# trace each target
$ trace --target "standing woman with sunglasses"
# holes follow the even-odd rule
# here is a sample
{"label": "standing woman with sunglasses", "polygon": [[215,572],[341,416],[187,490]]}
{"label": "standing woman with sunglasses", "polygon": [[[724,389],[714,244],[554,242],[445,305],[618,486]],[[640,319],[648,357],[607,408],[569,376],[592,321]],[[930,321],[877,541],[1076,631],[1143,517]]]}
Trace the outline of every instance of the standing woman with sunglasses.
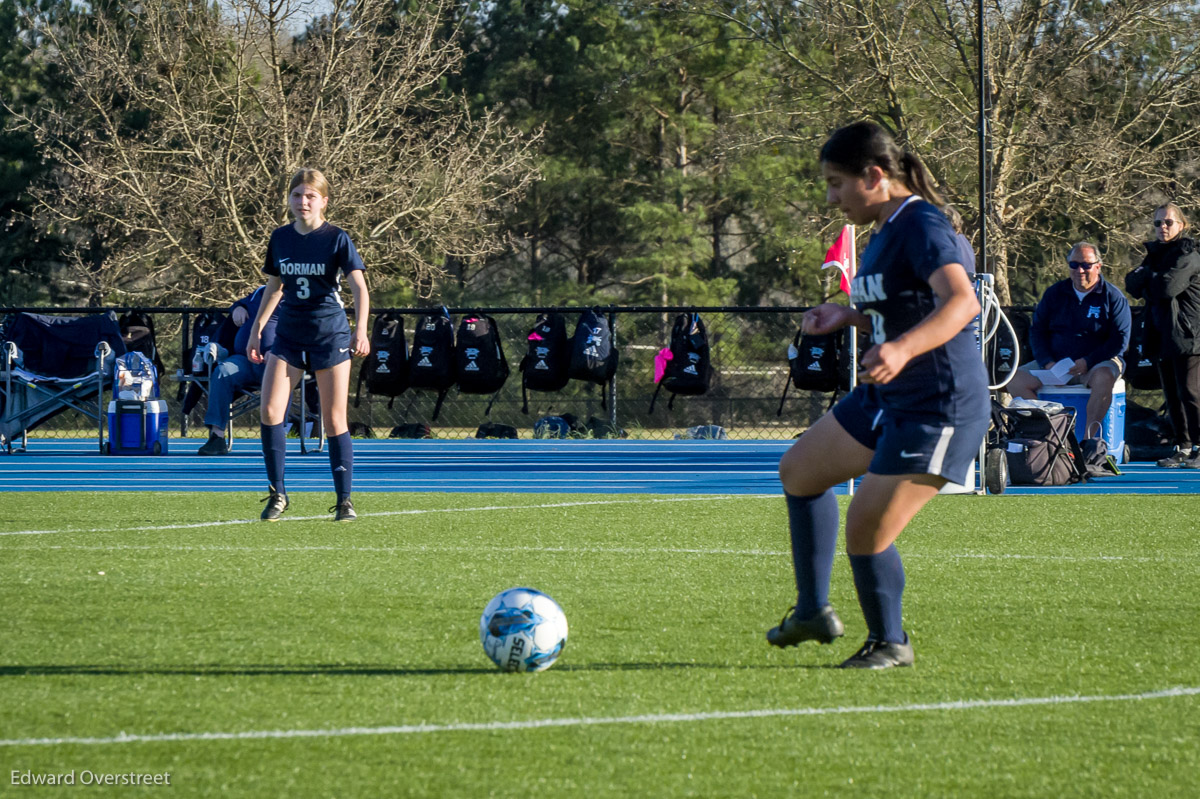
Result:
{"label": "standing woman with sunglasses", "polygon": [[1176,452],[1156,462],[1159,467],[1200,468],[1200,255],[1193,240],[1186,235],[1190,225],[1179,207],[1170,202],[1154,210],[1155,239],[1145,244],[1147,253],[1142,263],[1126,276],[1126,289],[1132,297],[1144,300],[1152,335],[1158,346],[1159,357],[1157,363],[1165,399],[1175,438]]}

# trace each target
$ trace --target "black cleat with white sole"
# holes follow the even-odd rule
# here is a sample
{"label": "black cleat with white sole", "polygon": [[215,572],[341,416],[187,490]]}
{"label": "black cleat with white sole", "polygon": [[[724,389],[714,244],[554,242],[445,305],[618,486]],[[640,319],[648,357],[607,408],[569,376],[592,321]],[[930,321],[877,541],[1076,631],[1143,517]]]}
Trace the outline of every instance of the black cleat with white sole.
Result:
{"label": "black cleat with white sole", "polygon": [[844,635],[844,625],[830,604],[825,605],[813,616],[803,619],[796,616],[794,606],[781,621],[779,625],[768,630],[766,637],[769,644],[783,648],[797,645],[803,641],[814,640],[822,644],[827,644]]}
{"label": "black cleat with white sole", "polygon": [[276,491],[272,488],[268,497],[260,500],[267,503],[261,515],[261,519],[267,521],[275,521],[279,520],[282,514],[289,507],[289,501],[286,494],[281,492]]}
{"label": "black cleat with white sole", "polygon": [[330,511],[335,513],[334,520],[339,522],[356,520],[357,516],[350,498],[348,497],[331,508]]}
{"label": "black cleat with white sole", "polygon": [[866,641],[857,653],[842,663],[839,668],[874,669],[883,669],[897,667],[912,666],[914,662],[914,654],[911,642],[907,637],[905,643],[883,642],[871,640]]}

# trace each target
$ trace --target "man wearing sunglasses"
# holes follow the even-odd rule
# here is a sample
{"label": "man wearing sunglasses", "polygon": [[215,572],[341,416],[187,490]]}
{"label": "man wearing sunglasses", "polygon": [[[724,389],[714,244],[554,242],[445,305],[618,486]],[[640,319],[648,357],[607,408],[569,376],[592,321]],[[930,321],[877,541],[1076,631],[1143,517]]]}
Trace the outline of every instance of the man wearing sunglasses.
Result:
{"label": "man wearing sunglasses", "polygon": [[1072,361],[1066,383],[1086,386],[1091,390],[1086,408],[1086,428],[1091,436],[1101,429],[1111,403],[1114,386],[1124,369],[1123,355],[1128,345],[1131,332],[1131,315],[1129,303],[1120,289],[1106,281],[1101,274],[1102,263],[1096,245],[1081,241],[1073,247],[1068,257],[1069,279],[1062,280],[1047,288],[1035,309],[1030,330],[1032,361],[1020,366],[1007,388],[1013,396],[1034,400],[1043,384],[1032,370],[1048,370],[1064,359]]}

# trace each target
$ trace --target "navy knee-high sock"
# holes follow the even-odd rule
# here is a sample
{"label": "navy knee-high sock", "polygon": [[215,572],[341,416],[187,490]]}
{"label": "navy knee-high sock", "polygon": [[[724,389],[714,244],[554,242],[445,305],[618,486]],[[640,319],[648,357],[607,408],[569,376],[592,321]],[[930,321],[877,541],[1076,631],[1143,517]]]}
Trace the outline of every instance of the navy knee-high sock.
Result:
{"label": "navy knee-high sock", "polygon": [[352,488],[353,466],[352,440],[349,432],[345,432],[339,435],[328,438],[330,464],[338,503],[350,496]]}
{"label": "navy knee-high sock", "polygon": [[798,594],[795,614],[801,618],[808,618],[816,614],[828,601],[829,586],[836,550],[836,544],[839,525],[839,511],[836,498],[830,489],[821,494],[801,497],[785,494],[787,506],[795,576]]}
{"label": "navy knee-high sock", "polygon": [[270,425],[263,424],[260,429],[260,433],[264,458],[268,480],[273,490],[279,493],[286,493],[284,481],[285,469],[286,424]]}
{"label": "navy knee-high sock", "polygon": [[874,555],[849,555],[858,597],[868,627],[870,639],[883,642],[904,643],[907,637],[902,627],[901,599],[905,584],[905,576],[900,556],[895,546],[891,545],[886,550]]}

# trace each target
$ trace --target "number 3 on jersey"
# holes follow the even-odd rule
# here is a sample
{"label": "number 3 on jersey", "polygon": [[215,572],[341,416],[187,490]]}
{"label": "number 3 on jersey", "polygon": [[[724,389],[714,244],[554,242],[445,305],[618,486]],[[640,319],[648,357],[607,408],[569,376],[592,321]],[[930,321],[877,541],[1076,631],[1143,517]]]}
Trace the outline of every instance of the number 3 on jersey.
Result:
{"label": "number 3 on jersey", "polygon": [[308,299],[310,295],[309,281],[307,277],[299,277],[296,282],[297,286],[296,297],[301,300]]}
{"label": "number 3 on jersey", "polygon": [[886,336],[884,328],[884,316],[879,312],[873,309],[863,312],[871,322],[871,328],[870,337],[873,345],[880,345],[886,341]]}

